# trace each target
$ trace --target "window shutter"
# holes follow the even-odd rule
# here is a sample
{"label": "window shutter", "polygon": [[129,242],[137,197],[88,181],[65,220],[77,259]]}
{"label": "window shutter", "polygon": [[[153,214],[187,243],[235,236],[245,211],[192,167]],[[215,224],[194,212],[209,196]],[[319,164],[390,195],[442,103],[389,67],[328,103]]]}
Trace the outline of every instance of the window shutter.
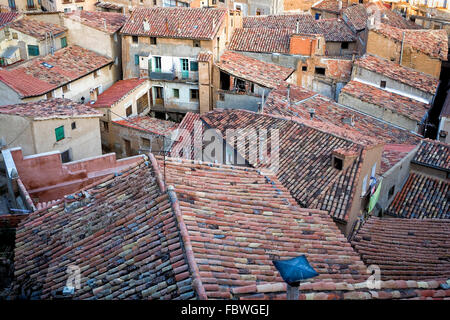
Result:
{"label": "window shutter", "polygon": [[198,71],[198,62],[196,61],[191,61],[190,64],[190,70],[193,71]]}
{"label": "window shutter", "polygon": [[66,37],[62,37],[64,38],[61,38],[61,48],[65,48],[67,45],[67,41]]}
{"label": "window shutter", "polygon": [[64,126],[60,126],[60,127],[55,128],[55,132],[56,140],[57,141],[64,139],[65,135],[64,134]]}
{"label": "window shutter", "polygon": [[29,56],[38,56],[39,54],[39,47],[34,45],[28,45],[28,52]]}
{"label": "window shutter", "polygon": [[139,55],[135,55],[135,65],[139,65]]}

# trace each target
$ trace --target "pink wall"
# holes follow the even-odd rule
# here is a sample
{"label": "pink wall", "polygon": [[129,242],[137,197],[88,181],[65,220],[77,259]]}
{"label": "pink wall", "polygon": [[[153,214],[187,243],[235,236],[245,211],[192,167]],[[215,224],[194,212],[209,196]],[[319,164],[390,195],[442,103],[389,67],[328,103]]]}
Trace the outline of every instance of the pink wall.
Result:
{"label": "pink wall", "polygon": [[120,172],[138,163],[143,161],[143,156],[138,156],[116,160],[115,153],[108,154],[96,157],[68,163],[61,163],[60,153],[47,153],[24,157],[20,148],[10,150],[19,175],[31,198],[36,202],[45,202],[62,198],[65,195],[73,193],[103,178],[107,175],[116,172]]}

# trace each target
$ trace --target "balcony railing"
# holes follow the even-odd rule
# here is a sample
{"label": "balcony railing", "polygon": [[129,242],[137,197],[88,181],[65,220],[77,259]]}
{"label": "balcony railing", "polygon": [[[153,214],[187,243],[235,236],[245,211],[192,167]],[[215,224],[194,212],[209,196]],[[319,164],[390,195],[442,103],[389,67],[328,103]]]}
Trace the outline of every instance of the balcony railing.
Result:
{"label": "balcony railing", "polygon": [[150,72],[149,77],[150,79],[154,80],[181,81],[198,81],[198,71],[176,71],[172,72]]}

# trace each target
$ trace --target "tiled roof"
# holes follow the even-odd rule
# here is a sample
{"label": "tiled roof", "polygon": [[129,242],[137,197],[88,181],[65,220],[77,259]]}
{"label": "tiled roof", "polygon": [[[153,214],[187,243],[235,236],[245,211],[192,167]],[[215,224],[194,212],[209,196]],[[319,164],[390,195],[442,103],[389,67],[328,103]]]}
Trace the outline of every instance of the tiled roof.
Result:
{"label": "tiled roof", "polygon": [[[306,253],[311,264],[320,274],[313,282],[328,283],[339,282],[354,283],[364,281],[367,276],[365,266],[325,211],[300,208],[275,177],[267,176],[254,169],[221,165],[205,164],[171,158],[159,159],[160,168],[151,154],[150,159],[121,174],[113,175],[79,193],[67,196],[53,207],[32,213],[19,225],[16,235],[14,294],[45,299],[60,297],[67,281],[67,270],[71,265],[80,268],[81,288],[75,290],[71,298],[80,299],[188,299],[192,298],[231,299],[240,287],[282,281],[272,263],[273,259],[294,257]],[[165,187],[174,184],[174,189]],[[161,173],[165,172],[165,182]]]}
{"label": "tiled roof", "polygon": [[0,114],[16,115],[31,118],[35,120],[42,120],[58,118],[90,117],[100,117],[102,114],[86,105],[77,103],[69,99],[55,98],[46,100],[42,100],[35,102],[22,103],[13,105],[0,106]]}
{"label": "tiled roof", "polygon": [[[267,130],[278,129],[279,145],[277,176],[281,182],[291,193],[301,206],[329,211],[331,216],[340,220],[346,220],[348,211],[352,203],[360,168],[360,164],[364,155],[363,146],[323,130],[317,129],[309,125],[289,120],[283,118],[255,113],[243,110],[216,110],[202,115],[202,119],[210,128],[217,128],[227,140],[226,129],[262,129]],[[351,150],[356,156],[347,169],[341,170],[335,169],[331,164],[332,152],[339,149]],[[251,165],[260,168],[271,166],[257,157],[253,158],[256,162],[252,162],[252,157],[247,154],[242,154]],[[245,150],[245,146],[237,145],[237,150]],[[246,142],[240,140],[241,144]]]}
{"label": "tiled roof", "polygon": [[147,81],[146,79],[132,78],[131,79],[121,80],[117,81],[110,87],[99,95],[97,99],[94,104],[91,104],[92,107],[103,108],[108,108],[112,106],[133,91],[141,85]]}
{"label": "tiled roof", "polygon": [[71,19],[76,21],[80,21],[81,23],[96,29],[107,32],[112,34],[118,31],[125,23],[127,19],[127,16],[120,13],[108,12],[96,11],[92,11],[78,10],[71,13],[66,13],[65,16]]}
{"label": "tiled roof", "polygon": [[407,181],[400,192],[396,194],[395,198],[386,211],[387,214],[403,218],[415,218],[424,219],[433,218],[450,219],[450,180],[442,180],[418,173],[411,172]]}
{"label": "tiled roof", "polygon": [[175,133],[174,138],[175,140],[171,147],[170,154],[173,157],[181,157],[187,159],[195,159],[195,153],[201,150],[196,150],[194,141],[200,141],[203,137],[203,123],[201,122],[200,115],[197,113],[188,112],[184,116]]}
{"label": "tiled roof", "polygon": [[[112,63],[113,61],[96,53],[78,46],[70,46],[54,52],[54,55],[49,55],[33,59],[14,68],[0,70],[0,80],[24,97],[39,96],[84,76],[102,67]],[[43,63],[53,67],[46,67]]]}
{"label": "tiled roof", "polygon": [[345,1],[341,1],[342,5],[341,9],[339,9],[338,2],[337,0],[323,0],[319,2],[312,6],[312,10],[313,9],[320,11],[325,11],[334,13],[338,14],[344,9],[348,7],[348,3]]}
{"label": "tiled roof", "polygon": [[105,1],[99,1],[95,3],[95,6],[98,7],[108,9],[117,10],[121,10],[123,7],[123,5],[118,3],[113,3]]}
{"label": "tiled roof", "polygon": [[381,270],[380,275],[382,280],[396,279],[401,280],[438,280],[445,281],[450,278],[450,262],[448,258],[450,251],[450,220],[434,219],[427,220],[386,218],[382,219],[375,217],[371,217],[364,224],[354,237],[351,243],[361,256],[366,265],[377,265]]}
{"label": "tiled roof", "polygon": [[404,18],[399,14],[386,7],[381,1],[377,1],[373,2],[367,2],[363,4],[366,7],[367,13],[370,16],[374,14],[376,19],[375,22],[379,22],[390,25],[390,26],[402,29],[420,29],[421,27],[413,22]]}
{"label": "tiled roof", "polygon": [[351,27],[356,31],[362,30],[366,28],[367,24],[368,14],[367,16],[366,8],[361,4],[356,4],[358,5],[353,5],[346,8],[343,12],[343,18],[349,25]]}
{"label": "tiled roof", "polygon": [[415,162],[422,165],[435,167],[450,171],[450,145],[443,142],[433,140],[425,139],[420,142],[421,143],[417,153],[413,160]]}
{"label": "tiled roof", "polygon": [[385,173],[403,159],[413,150],[417,147],[417,145],[399,144],[386,144],[383,149],[383,153],[382,155],[380,168],[379,175],[383,175]]}
{"label": "tiled roof", "polygon": [[300,208],[288,192],[275,177],[251,168],[235,167],[225,165],[201,164],[189,160],[173,159],[165,159],[165,171],[163,160],[159,157],[161,170],[165,172],[166,184],[174,186],[192,247],[193,255],[198,267],[201,280],[208,298],[233,298],[233,291],[239,291],[240,287],[282,280],[272,263],[273,259],[285,259],[303,254],[307,255],[309,261],[319,274],[312,282],[338,282],[342,279],[347,282],[353,283],[366,278],[365,267],[326,212]]}
{"label": "tiled roof", "polygon": [[10,12],[0,12],[0,28],[1,28],[12,21],[16,19],[19,15],[19,13],[17,12],[12,11]]}
{"label": "tiled roof", "polygon": [[213,55],[211,51],[203,51],[198,53],[197,60],[199,62],[208,62],[212,60]]}
{"label": "tiled roof", "polygon": [[321,19],[316,21],[318,28],[318,33],[322,33],[326,41],[333,42],[352,42],[356,40],[356,36],[343,20],[337,18],[333,19]]}
{"label": "tiled roof", "polygon": [[170,121],[162,120],[154,118],[147,116],[138,116],[134,117],[128,117],[127,120],[123,120],[113,121],[113,123],[131,128],[142,131],[153,133],[164,136],[170,136],[173,131],[178,127],[177,123]]}
{"label": "tiled roof", "polygon": [[[217,32],[225,18],[227,11],[226,9],[204,8],[165,7],[154,7],[152,8],[136,8],[122,29],[121,33],[129,35],[135,35],[161,37],[168,38],[199,39],[209,40],[213,38]],[[144,19],[147,19],[150,27],[149,31],[144,31]]]}
{"label": "tiled roof", "polygon": [[356,81],[350,81],[340,92],[354,97],[364,102],[372,104],[384,108],[413,120],[420,122],[427,114],[431,106],[422,102],[400,95],[369,85]]}
{"label": "tiled roof", "polygon": [[160,190],[160,177],[152,165],[153,161],[148,161],[120,174],[110,175],[101,182],[79,193],[68,196],[57,205],[44,210],[31,213],[17,229],[15,255],[15,294],[23,294],[35,299],[48,299],[63,296],[62,292],[67,280],[67,272],[71,265],[80,270],[81,280],[81,289],[76,289],[72,298],[77,299],[185,299],[196,298],[195,284],[190,271],[192,267],[186,253],[185,240],[180,229],[182,222],[174,210],[170,195]]}
{"label": "tiled roof", "polygon": [[244,79],[268,88],[274,88],[289,77],[295,70],[291,68],[284,67],[277,65],[268,63],[231,51],[227,51],[220,57],[220,61],[216,63],[218,68],[236,77]]}
{"label": "tiled roof", "polygon": [[[363,282],[354,284],[350,284],[345,282],[338,283],[320,282],[313,283],[307,282],[300,283],[299,290],[299,300],[339,300],[396,299],[427,300],[431,299],[435,300],[450,299],[450,291],[448,288],[450,280],[444,281],[387,280],[389,281],[379,281],[380,289],[368,287],[368,282]],[[233,289],[234,297],[241,300],[286,300],[286,283],[281,282],[269,283],[252,285]]]}
{"label": "tiled roof", "polygon": [[394,80],[428,93],[434,94],[440,81],[427,74],[400,65],[375,56],[367,54],[355,61],[355,65],[360,67],[385,76]]}
{"label": "tiled roof", "polygon": [[371,30],[401,43],[404,38],[404,45],[408,45],[421,52],[432,57],[447,61],[448,49],[448,38],[447,33],[444,29],[438,30],[431,30],[427,29],[415,30],[409,30],[396,28],[385,24],[381,24],[377,27],[378,28]]}
{"label": "tiled roof", "polygon": [[289,53],[290,45],[290,36],[294,33],[289,29],[258,28],[242,28],[234,30],[232,38],[228,47],[229,50],[254,52],[271,53]]}
{"label": "tiled roof", "polygon": [[309,14],[306,13],[302,14],[291,14],[277,15],[257,16],[253,16],[243,17],[243,28],[262,28],[285,29],[289,29],[293,31],[293,32],[297,32],[297,21],[299,28],[298,33],[314,34],[318,33],[314,18]]}
{"label": "tiled roof", "polygon": [[23,18],[15,21],[10,24],[9,23],[9,27],[13,29],[23,33],[40,40],[45,40],[46,34],[52,32],[54,36],[56,36],[66,31],[67,28],[54,24],[27,18]]}
{"label": "tiled roof", "polygon": [[299,86],[294,85],[290,85],[290,105],[287,100],[287,88],[285,83],[270,92],[264,107],[264,112],[269,114],[306,119],[310,118],[310,109],[314,109],[315,113],[314,118],[314,122],[329,123],[341,128],[349,135],[356,131],[359,135],[354,134],[355,138],[348,137],[352,140],[359,140],[363,141],[369,138],[377,139],[387,143],[417,145],[420,141],[421,136],[412,133],[406,130],[388,123],[366,114],[339,104],[331,99]]}

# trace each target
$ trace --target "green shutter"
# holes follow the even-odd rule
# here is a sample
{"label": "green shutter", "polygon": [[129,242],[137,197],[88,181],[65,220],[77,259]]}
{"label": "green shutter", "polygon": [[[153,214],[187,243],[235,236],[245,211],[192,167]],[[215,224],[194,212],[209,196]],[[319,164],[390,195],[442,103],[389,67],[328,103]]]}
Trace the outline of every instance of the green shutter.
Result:
{"label": "green shutter", "polygon": [[139,65],[139,55],[135,55],[135,65]]}
{"label": "green shutter", "polygon": [[64,126],[60,126],[60,127],[55,128],[55,132],[56,140],[57,141],[64,139],[65,135],[64,134]]}
{"label": "green shutter", "polygon": [[33,45],[28,45],[28,55],[31,56],[39,56],[39,46]]}
{"label": "green shutter", "polygon": [[193,71],[198,71],[198,62],[196,61],[190,61],[190,70]]}
{"label": "green shutter", "polygon": [[64,38],[61,38],[61,48],[63,48],[67,47],[67,41],[66,37],[62,37]]}

